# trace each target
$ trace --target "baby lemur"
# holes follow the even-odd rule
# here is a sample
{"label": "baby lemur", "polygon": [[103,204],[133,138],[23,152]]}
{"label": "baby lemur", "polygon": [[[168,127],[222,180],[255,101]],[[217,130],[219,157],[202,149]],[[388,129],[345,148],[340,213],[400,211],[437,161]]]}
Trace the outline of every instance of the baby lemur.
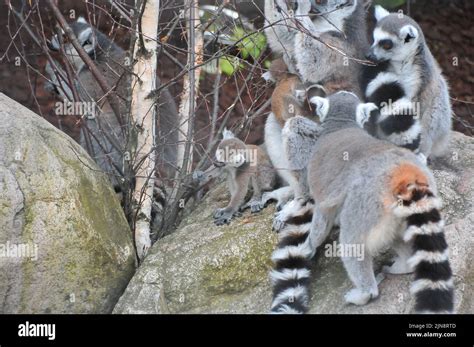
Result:
{"label": "baby lemur", "polygon": [[[252,214],[262,210],[264,206],[262,202],[262,192],[272,190],[276,182],[276,173],[264,149],[255,145],[247,145],[242,141],[234,136],[231,131],[226,130],[223,135],[223,139],[218,146],[216,153],[216,160],[214,165],[222,170],[227,176],[227,183],[231,196],[230,201],[226,207],[217,210],[214,215],[216,225],[228,224],[234,216],[239,215],[239,211],[250,207]],[[248,192],[249,184],[251,184],[253,191],[251,199],[245,204],[245,198]]]}
{"label": "baby lemur", "polygon": [[[280,243],[272,258],[275,263],[275,268],[271,275],[274,286],[272,313],[301,313],[307,311],[309,300],[308,288],[310,273],[308,262],[326,239],[333,226],[337,224],[340,228],[339,243],[343,246],[357,246],[363,249],[364,259],[348,255],[342,257],[343,264],[355,287],[345,295],[345,302],[357,305],[364,305],[379,295],[377,282],[374,274],[373,259],[381,251],[392,246],[398,254],[395,263],[384,271],[394,274],[415,273],[411,291],[415,298],[415,312],[445,313],[453,311],[454,288],[448,254],[448,247],[444,234],[444,223],[440,213],[442,203],[438,195],[435,181],[429,169],[412,152],[371,136],[357,124],[357,118],[365,118],[373,109],[374,104],[362,104],[356,95],[346,92],[339,92],[327,98],[316,97],[312,99],[321,118],[322,130],[308,167],[308,181],[314,206],[312,210],[300,210],[296,201],[292,202],[296,210],[287,214],[280,233]],[[299,228],[311,219],[310,228]]]}
{"label": "baby lemur", "polygon": [[[276,82],[276,86],[272,95],[272,102],[271,104],[272,112],[267,119],[264,132],[265,144],[270,158],[279,176],[288,186],[264,195],[263,200],[263,204],[269,200],[276,199],[282,201],[292,198],[304,198],[305,192],[301,187],[300,181],[304,175],[304,170],[306,165],[301,165],[291,166],[285,151],[285,135],[283,131],[286,122],[290,119],[296,116],[317,120],[308,101],[312,96],[325,96],[325,91],[322,86],[303,83],[298,76],[290,73],[282,59],[278,59],[273,62],[269,71],[272,77]],[[306,147],[311,148],[316,138],[311,135],[319,130],[315,122],[310,122],[308,127],[304,131],[310,135],[304,138],[308,142]]]}

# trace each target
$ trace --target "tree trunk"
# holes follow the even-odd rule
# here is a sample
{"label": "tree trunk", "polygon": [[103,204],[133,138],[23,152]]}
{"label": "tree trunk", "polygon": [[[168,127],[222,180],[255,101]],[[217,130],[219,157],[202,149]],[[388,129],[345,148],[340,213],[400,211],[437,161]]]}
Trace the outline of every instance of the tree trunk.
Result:
{"label": "tree trunk", "polygon": [[132,123],[137,136],[135,160],[138,164],[135,168],[136,178],[135,190],[133,194],[134,201],[138,204],[134,226],[135,242],[138,257],[141,261],[151,246],[150,231],[155,169],[155,143],[156,107],[154,98],[147,98],[151,91],[155,90],[157,86],[157,37],[160,5],[160,0],[148,0],[141,6],[145,6],[141,19],[137,25],[137,32],[141,34],[143,39],[136,40],[134,52],[134,58],[136,62],[134,66],[134,75],[132,79],[132,96],[131,111]]}
{"label": "tree trunk", "polygon": [[186,10],[186,14],[188,38],[188,66],[189,71],[184,77],[183,91],[179,108],[179,118],[180,122],[179,141],[177,160],[178,165],[180,165],[180,173],[182,177],[191,171],[192,159],[193,125],[196,99],[199,90],[199,86],[201,67],[196,67],[203,63],[203,39],[201,31],[195,29],[199,24],[199,9],[197,0],[188,0],[188,7]]}

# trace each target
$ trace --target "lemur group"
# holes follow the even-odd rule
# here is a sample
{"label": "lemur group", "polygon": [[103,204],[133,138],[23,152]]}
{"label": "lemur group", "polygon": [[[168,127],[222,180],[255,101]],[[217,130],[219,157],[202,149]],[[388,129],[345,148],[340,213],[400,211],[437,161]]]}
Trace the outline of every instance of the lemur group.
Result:
{"label": "lemur group", "polygon": [[[339,226],[339,244],[363,246],[364,257],[342,256],[342,261],[354,288],[343,297],[348,304],[365,305],[379,296],[378,283],[374,271],[374,258],[389,248],[396,254],[393,264],[383,268],[383,272],[397,275],[414,273],[410,291],[414,299],[413,313],[452,313],[454,309],[454,287],[441,213],[442,204],[429,163],[448,151],[452,120],[452,114],[447,84],[426,42],[420,26],[411,18],[401,12],[391,13],[377,5],[374,11],[376,23],[371,45],[367,28],[370,0],[267,0],[265,4],[265,32],[275,57],[270,69],[263,77],[276,85],[272,97],[270,114],[266,120],[263,146],[247,145],[227,130],[217,150],[215,166],[226,173],[231,199],[227,207],[217,210],[214,216],[216,225],[229,224],[245,207],[257,214],[272,200],[278,201],[272,228],[278,233],[279,243],[272,256],[274,267],[270,274],[273,290],[272,313],[307,313],[310,305],[311,260],[334,226]],[[254,193],[249,201],[245,201],[250,184]]]}

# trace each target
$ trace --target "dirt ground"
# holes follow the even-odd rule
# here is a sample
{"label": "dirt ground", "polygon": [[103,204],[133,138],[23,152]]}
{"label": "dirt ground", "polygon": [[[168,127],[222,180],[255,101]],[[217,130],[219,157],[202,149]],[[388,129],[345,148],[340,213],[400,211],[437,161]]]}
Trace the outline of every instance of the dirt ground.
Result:
{"label": "dirt ground", "polygon": [[[443,70],[450,84],[454,111],[454,129],[469,135],[474,135],[474,41],[473,19],[474,15],[474,2],[470,0],[418,0],[411,4],[410,13],[421,25],[431,49]],[[0,56],[5,58],[0,62],[0,91],[41,115],[73,137],[77,139],[79,127],[76,117],[59,117],[54,114],[53,108],[55,100],[44,88],[44,67],[46,60],[23,31],[18,35],[13,31],[8,29],[8,23],[15,20],[9,15],[5,4],[1,1],[0,8]],[[257,143],[261,141],[264,121],[268,113],[268,109],[254,117],[254,112],[262,106],[271,94],[271,89],[260,77],[263,71],[259,69],[250,72],[250,64],[236,76],[221,78],[218,118],[222,118],[228,109],[230,116],[229,124],[238,131],[242,130],[239,135],[249,143]],[[196,122],[197,158],[201,155],[207,144],[214,99],[214,76],[203,73],[196,117]],[[97,1],[94,10],[96,20],[102,30],[114,36],[118,44],[125,48],[128,44],[127,31],[113,24],[110,15],[117,20],[116,14],[99,10],[101,1]],[[167,82],[180,72],[180,68],[167,57],[162,55],[160,76],[163,82]],[[71,9],[76,9],[76,15],[83,15],[85,11],[84,5],[76,1],[69,0],[60,2],[64,14],[68,14]],[[171,85],[170,89],[178,104],[182,86],[180,81]],[[53,23],[45,11],[44,27],[49,34]],[[27,59],[29,66],[22,60],[18,67],[15,63],[15,58],[19,55],[18,51]],[[186,61],[184,54],[177,52],[169,52],[182,63]],[[237,91],[244,86],[250,86],[241,98],[236,98]],[[10,44],[15,35],[14,44]],[[176,43],[183,45],[185,41]]]}

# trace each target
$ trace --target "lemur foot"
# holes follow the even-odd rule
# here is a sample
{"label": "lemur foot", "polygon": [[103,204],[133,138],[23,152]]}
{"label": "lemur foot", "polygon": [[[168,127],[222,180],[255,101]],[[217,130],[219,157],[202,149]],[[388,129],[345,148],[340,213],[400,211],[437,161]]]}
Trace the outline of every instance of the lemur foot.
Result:
{"label": "lemur foot", "polygon": [[277,200],[276,209],[276,211],[281,211],[288,201],[286,200],[279,200],[274,196],[273,192],[267,192],[262,195],[261,205],[264,207],[265,207],[273,200]]}
{"label": "lemur foot", "polygon": [[360,306],[365,305],[372,299],[377,297],[378,295],[378,290],[374,290],[370,292],[362,291],[361,289],[355,288],[345,294],[345,300],[347,303],[356,305]]}
{"label": "lemur foot", "polygon": [[275,213],[273,223],[273,230],[277,232],[280,232],[285,226],[288,220],[296,213],[298,213],[300,206],[299,202],[297,200],[293,200],[289,202],[279,211],[280,212]]}
{"label": "lemur foot", "polygon": [[278,213],[276,213],[274,218],[272,226],[272,230],[278,233],[279,232],[284,228],[285,224],[285,222],[284,221],[279,219],[278,217]]}
{"label": "lemur foot", "polygon": [[250,208],[251,209],[251,213],[257,213],[263,210],[264,206],[261,202],[262,201],[251,201]]}
{"label": "lemur foot", "polygon": [[266,206],[269,202],[273,200],[277,201],[277,206],[276,204],[277,211],[280,211],[287,203],[289,201],[293,198],[293,191],[289,186],[285,186],[277,189],[273,191],[265,192],[262,194],[262,198],[261,203],[262,201],[263,206]]}
{"label": "lemur foot", "polygon": [[408,264],[406,260],[406,259],[397,258],[391,266],[383,266],[382,270],[384,273],[391,274],[401,275],[402,274],[409,274],[413,272],[414,271]]}
{"label": "lemur foot", "polygon": [[301,225],[310,223],[312,218],[312,210],[314,206],[314,202],[312,199],[302,198],[298,198],[300,199],[295,199],[289,202],[284,206],[282,210],[276,213],[274,218],[273,225],[273,229],[277,232],[281,231],[287,223],[292,224]]}
{"label": "lemur foot", "polygon": [[235,212],[230,211],[225,208],[220,208],[222,209],[217,209],[215,213],[214,214],[214,223],[219,226],[227,224],[229,224],[232,219],[238,217],[242,215],[239,211]]}
{"label": "lemur foot", "polygon": [[216,210],[213,216],[214,219],[218,219],[218,218],[222,217],[226,210],[225,208],[221,208]]}
{"label": "lemur foot", "polygon": [[261,211],[265,207],[263,201],[261,200],[251,200],[248,202],[240,208],[240,211],[244,211],[245,209],[250,208],[252,214],[253,213],[257,213]]}
{"label": "lemur foot", "polygon": [[265,206],[273,199],[273,192],[264,192],[262,195],[261,203]]}

